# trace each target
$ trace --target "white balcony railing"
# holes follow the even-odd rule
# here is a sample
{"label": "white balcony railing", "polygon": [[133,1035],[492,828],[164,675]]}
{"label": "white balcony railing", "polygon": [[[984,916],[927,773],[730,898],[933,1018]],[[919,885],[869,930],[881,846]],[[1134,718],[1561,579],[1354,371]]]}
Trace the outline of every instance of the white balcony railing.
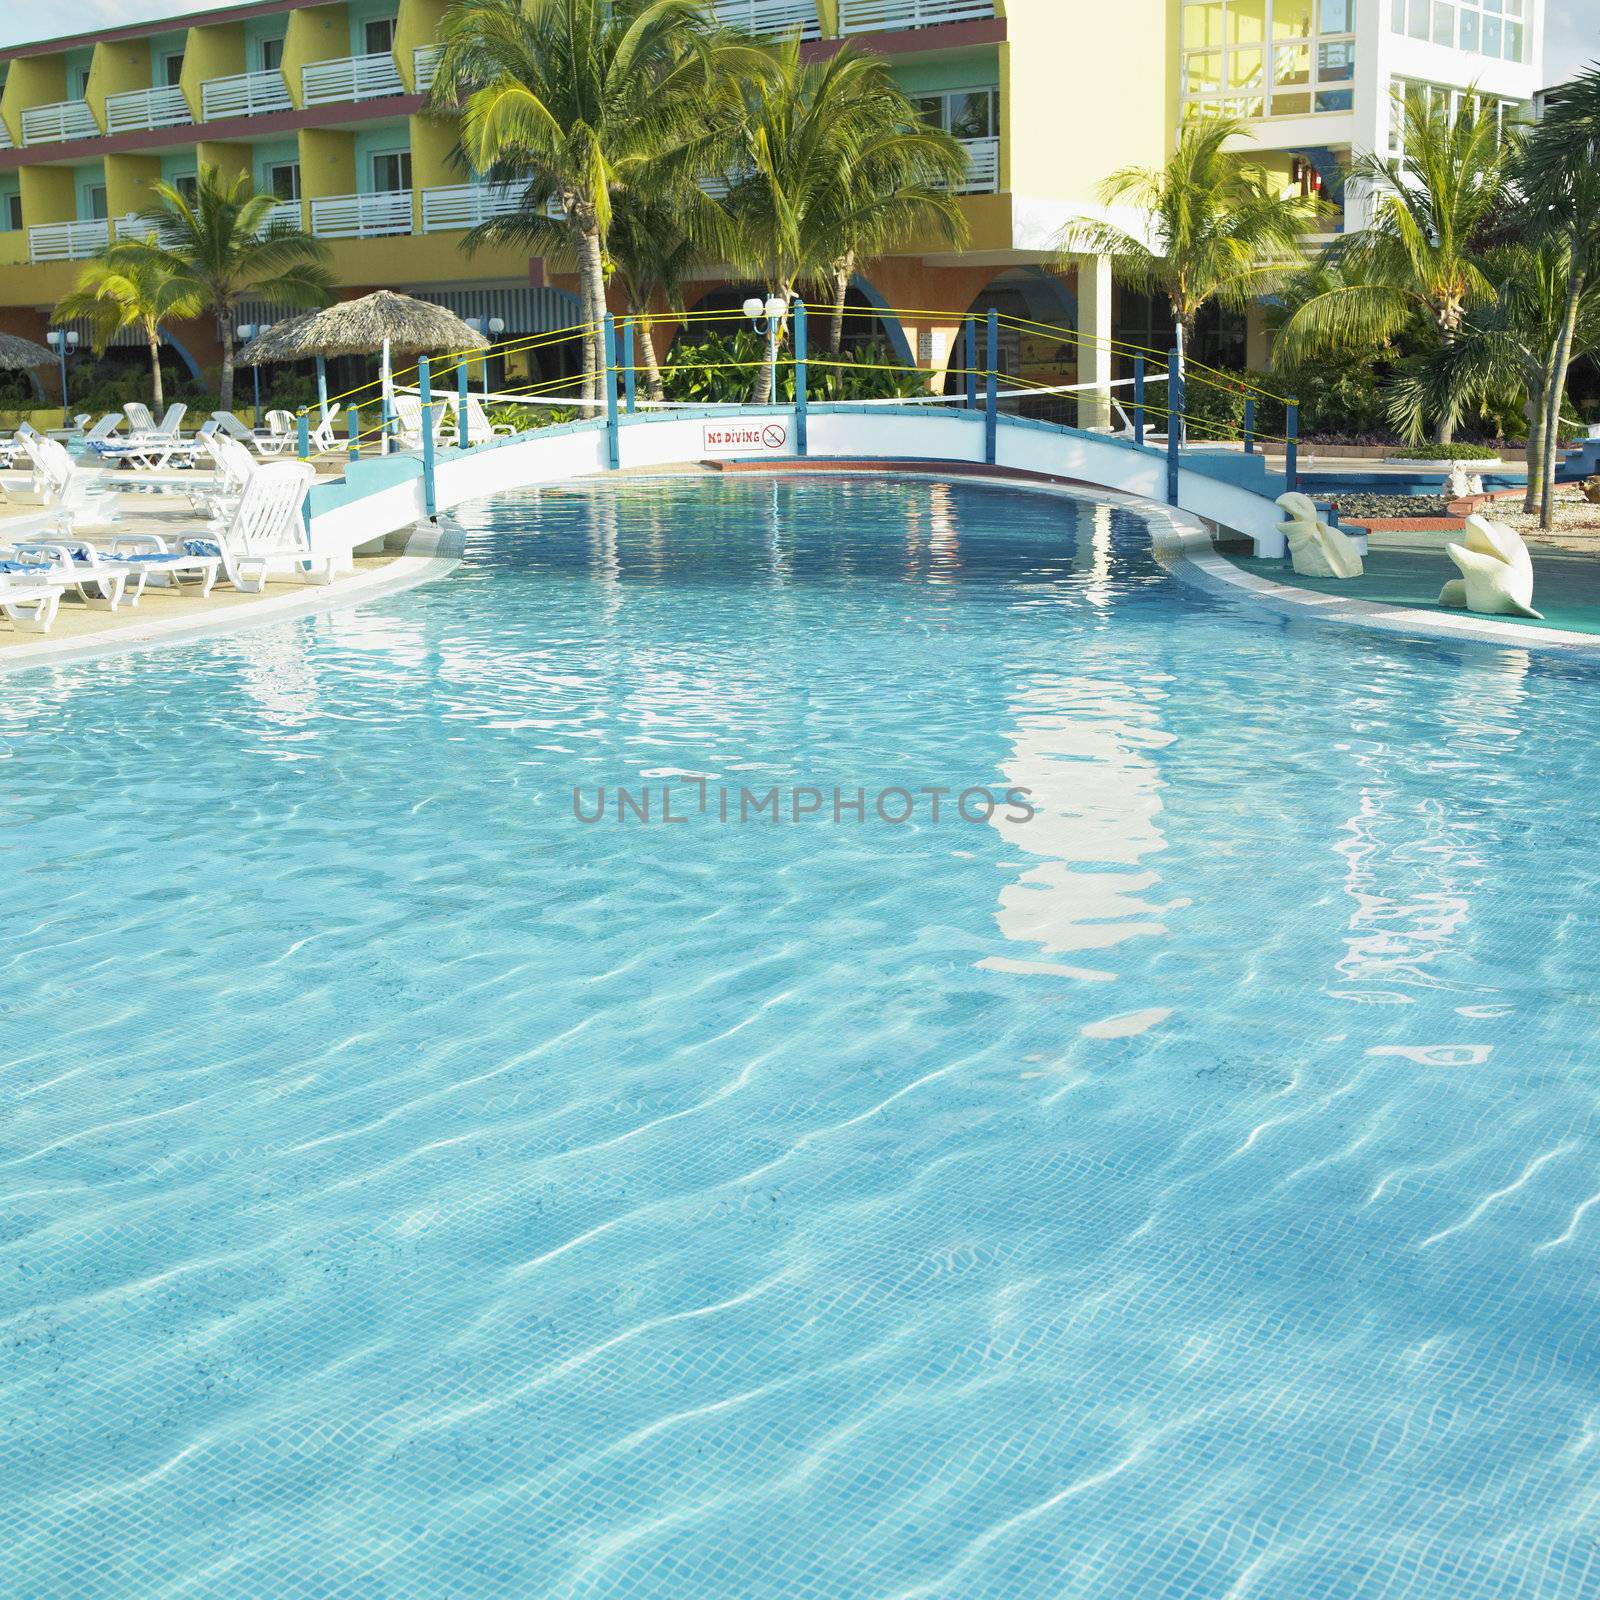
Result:
{"label": "white balcony railing", "polygon": [[26,146],[96,137],[102,132],[87,103],[81,99],[28,108],[21,112],[22,142]]}
{"label": "white balcony railing", "polygon": [[405,91],[393,54],[383,53],[344,57],[308,63],[302,68],[303,102],[306,106],[336,103],[346,103],[402,95]]}
{"label": "white balcony railing", "polygon": [[840,0],[839,22],[841,34],[919,28],[954,22],[992,19],[995,15],[993,0]]}
{"label": "white balcony railing", "polygon": [[819,39],[821,31],[815,0],[715,0],[715,11],[719,22],[727,26],[742,28],[750,33],[790,35],[798,27],[804,39]]}
{"label": "white balcony railing", "polygon": [[33,225],[28,230],[31,262],[85,259],[102,253],[109,243],[109,223],[104,219]]}
{"label": "white balcony railing", "polygon": [[0,122],[0,149],[7,149],[14,148],[13,142],[8,127],[2,122]]}
{"label": "white balcony railing", "polygon": [[420,94],[428,92],[431,87],[442,52],[442,46],[435,44],[416,47],[413,54],[413,69],[416,92]]}
{"label": "white balcony railing", "polygon": [[412,191],[403,190],[316,198],[311,199],[311,231],[322,238],[359,238],[411,234],[413,227]]}
{"label": "white balcony railing", "polygon": [[180,87],[164,86],[106,96],[106,133],[112,134],[190,124],[191,117],[187,100]]}
{"label": "white balcony railing", "polygon": [[516,185],[465,184],[429,188],[422,190],[422,231],[426,233],[471,228],[492,217],[516,211],[525,188]]}
{"label": "white balcony railing", "polygon": [[999,140],[994,138],[960,140],[967,156],[969,171],[966,181],[957,186],[957,193],[993,193],[999,189]]}
{"label": "white balcony railing", "polygon": [[204,119],[208,121],[286,111],[292,109],[292,101],[282,72],[275,69],[252,72],[207,80],[202,85],[202,103]]}

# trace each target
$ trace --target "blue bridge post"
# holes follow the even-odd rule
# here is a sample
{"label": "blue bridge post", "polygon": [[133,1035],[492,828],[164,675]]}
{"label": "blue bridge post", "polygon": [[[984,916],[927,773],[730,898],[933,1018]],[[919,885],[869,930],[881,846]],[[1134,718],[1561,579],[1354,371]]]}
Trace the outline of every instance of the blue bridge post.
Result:
{"label": "blue bridge post", "polygon": [[[297,452],[300,459],[309,463],[311,457],[309,420],[302,411],[297,418]],[[310,497],[309,492],[302,504],[302,522],[308,537],[310,532],[311,519],[310,508]]]}
{"label": "blue bridge post", "polygon": [[797,456],[804,458],[808,455],[808,327],[806,307],[803,300],[795,302],[794,315],[796,441]]}
{"label": "blue bridge post", "polygon": [[1141,354],[1134,356],[1134,404],[1133,417],[1134,439],[1136,447],[1143,448],[1145,441],[1145,410],[1146,368],[1145,357]]}
{"label": "blue bridge post", "polygon": [[607,429],[609,466],[615,471],[620,465],[620,450],[618,408],[619,402],[617,376],[618,357],[616,323],[613,314],[606,312],[603,323]]}
{"label": "blue bridge post", "polygon": [[1179,503],[1180,447],[1184,406],[1184,386],[1180,354],[1175,348],[1169,355],[1168,368],[1168,409],[1166,433],[1167,445],[1167,503],[1175,508]]}
{"label": "blue bridge post", "polygon": [[636,414],[635,323],[630,317],[624,324],[623,360],[626,402],[626,411],[630,416]]}
{"label": "blue bridge post", "polygon": [[359,459],[360,451],[360,407],[352,406],[347,415],[348,431],[348,459],[353,460]]}
{"label": "blue bridge post", "polygon": [[422,452],[425,513],[430,520],[436,518],[435,451],[433,405],[429,357],[419,356],[417,365],[422,429]]}
{"label": "blue bridge post", "polygon": [[992,465],[997,463],[998,428],[998,310],[992,309],[988,312],[987,327],[986,404],[985,432],[986,436],[985,453],[986,463]]}
{"label": "blue bridge post", "polygon": [[1247,455],[1253,454],[1255,446],[1256,401],[1254,395],[1247,395],[1245,402],[1243,428],[1243,452]]}
{"label": "blue bridge post", "polygon": [[462,449],[468,448],[470,442],[468,417],[469,377],[467,364],[464,356],[457,364],[457,446]]}
{"label": "blue bridge post", "polygon": [[1285,462],[1286,492],[1298,492],[1298,473],[1299,406],[1297,399],[1291,399],[1286,406],[1286,439]]}
{"label": "blue bridge post", "polygon": [[965,377],[966,409],[973,410],[977,409],[977,344],[976,321],[974,317],[968,316],[965,323]]}

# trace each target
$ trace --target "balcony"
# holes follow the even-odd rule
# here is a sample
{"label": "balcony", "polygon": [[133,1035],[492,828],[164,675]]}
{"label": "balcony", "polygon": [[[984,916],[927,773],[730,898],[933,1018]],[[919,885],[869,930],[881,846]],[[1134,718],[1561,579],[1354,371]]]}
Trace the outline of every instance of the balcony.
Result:
{"label": "balcony", "polygon": [[321,238],[363,238],[410,234],[413,230],[413,211],[411,190],[402,190],[317,198],[311,200],[311,231]]}
{"label": "balcony", "polygon": [[841,33],[846,35],[870,32],[921,28],[956,22],[994,19],[994,0],[840,0],[839,19]]}
{"label": "balcony", "polygon": [[422,233],[472,228],[493,217],[517,211],[524,188],[518,185],[465,184],[430,188],[422,190]]}
{"label": "balcony", "polygon": [[818,39],[821,32],[815,0],[716,0],[714,9],[719,22],[727,26],[740,28],[750,33],[788,35],[799,28],[804,39]]}
{"label": "balcony", "polygon": [[28,146],[96,137],[102,132],[87,103],[80,100],[72,100],[24,109],[21,116],[23,146]]}
{"label": "balcony", "polygon": [[958,185],[955,192],[964,194],[997,192],[999,187],[999,138],[982,138],[959,140],[967,156],[969,171],[966,181]]}
{"label": "balcony", "polygon": [[426,93],[431,88],[443,47],[437,44],[417,47],[413,54],[413,69],[416,92],[420,94]]}
{"label": "balcony", "polygon": [[403,95],[405,90],[392,54],[384,53],[345,57],[309,63],[302,68],[303,102],[305,106],[348,103]]}
{"label": "balcony", "polygon": [[106,117],[106,133],[111,134],[184,125],[191,123],[189,107],[182,90],[175,86],[165,86],[107,96],[105,103]]}
{"label": "balcony", "polygon": [[35,263],[54,261],[86,259],[102,253],[107,247],[109,240],[109,225],[106,218],[35,225],[28,228],[30,260]]}
{"label": "balcony", "polygon": [[203,117],[207,121],[282,112],[292,109],[291,97],[282,74],[279,70],[265,70],[207,80],[202,85]]}
{"label": "balcony", "polygon": [[12,139],[9,130],[3,122],[0,122],[0,149],[9,149],[14,148]]}

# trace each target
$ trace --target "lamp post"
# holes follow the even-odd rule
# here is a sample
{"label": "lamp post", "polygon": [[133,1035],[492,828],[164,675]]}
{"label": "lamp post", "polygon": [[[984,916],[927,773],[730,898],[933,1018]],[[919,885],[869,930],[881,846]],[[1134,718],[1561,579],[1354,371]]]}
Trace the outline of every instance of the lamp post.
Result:
{"label": "lamp post", "polygon": [[493,344],[505,330],[506,325],[503,319],[496,317],[489,317],[485,327],[490,343],[490,349],[484,352],[483,373],[483,392],[486,398],[490,391],[490,379],[489,360],[493,350]]}
{"label": "lamp post", "polygon": [[62,329],[52,329],[47,332],[47,344],[58,352],[60,365],[60,377],[63,417],[65,423],[68,404],[67,358],[69,351],[75,351],[81,341],[77,331]]}
{"label": "lamp post", "polygon": [[774,295],[770,295],[764,299],[753,297],[744,301],[743,310],[758,334],[764,334],[767,340],[770,381],[770,400],[777,404],[777,353],[784,323],[789,309],[787,299]]}

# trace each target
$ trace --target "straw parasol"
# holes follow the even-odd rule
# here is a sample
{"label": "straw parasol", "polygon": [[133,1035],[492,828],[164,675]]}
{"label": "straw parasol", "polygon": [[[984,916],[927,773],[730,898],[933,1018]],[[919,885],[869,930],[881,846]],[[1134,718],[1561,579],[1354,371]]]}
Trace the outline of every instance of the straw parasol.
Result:
{"label": "straw parasol", "polygon": [[57,359],[48,349],[20,337],[0,332],[0,369],[14,370],[38,368]]}
{"label": "straw parasol", "polygon": [[386,411],[392,411],[392,356],[456,353],[489,348],[489,340],[447,309],[406,295],[382,290],[275,324],[244,347],[237,357],[243,366],[316,358],[323,415],[327,412],[325,363],[328,358],[345,355],[382,353],[382,387]]}

